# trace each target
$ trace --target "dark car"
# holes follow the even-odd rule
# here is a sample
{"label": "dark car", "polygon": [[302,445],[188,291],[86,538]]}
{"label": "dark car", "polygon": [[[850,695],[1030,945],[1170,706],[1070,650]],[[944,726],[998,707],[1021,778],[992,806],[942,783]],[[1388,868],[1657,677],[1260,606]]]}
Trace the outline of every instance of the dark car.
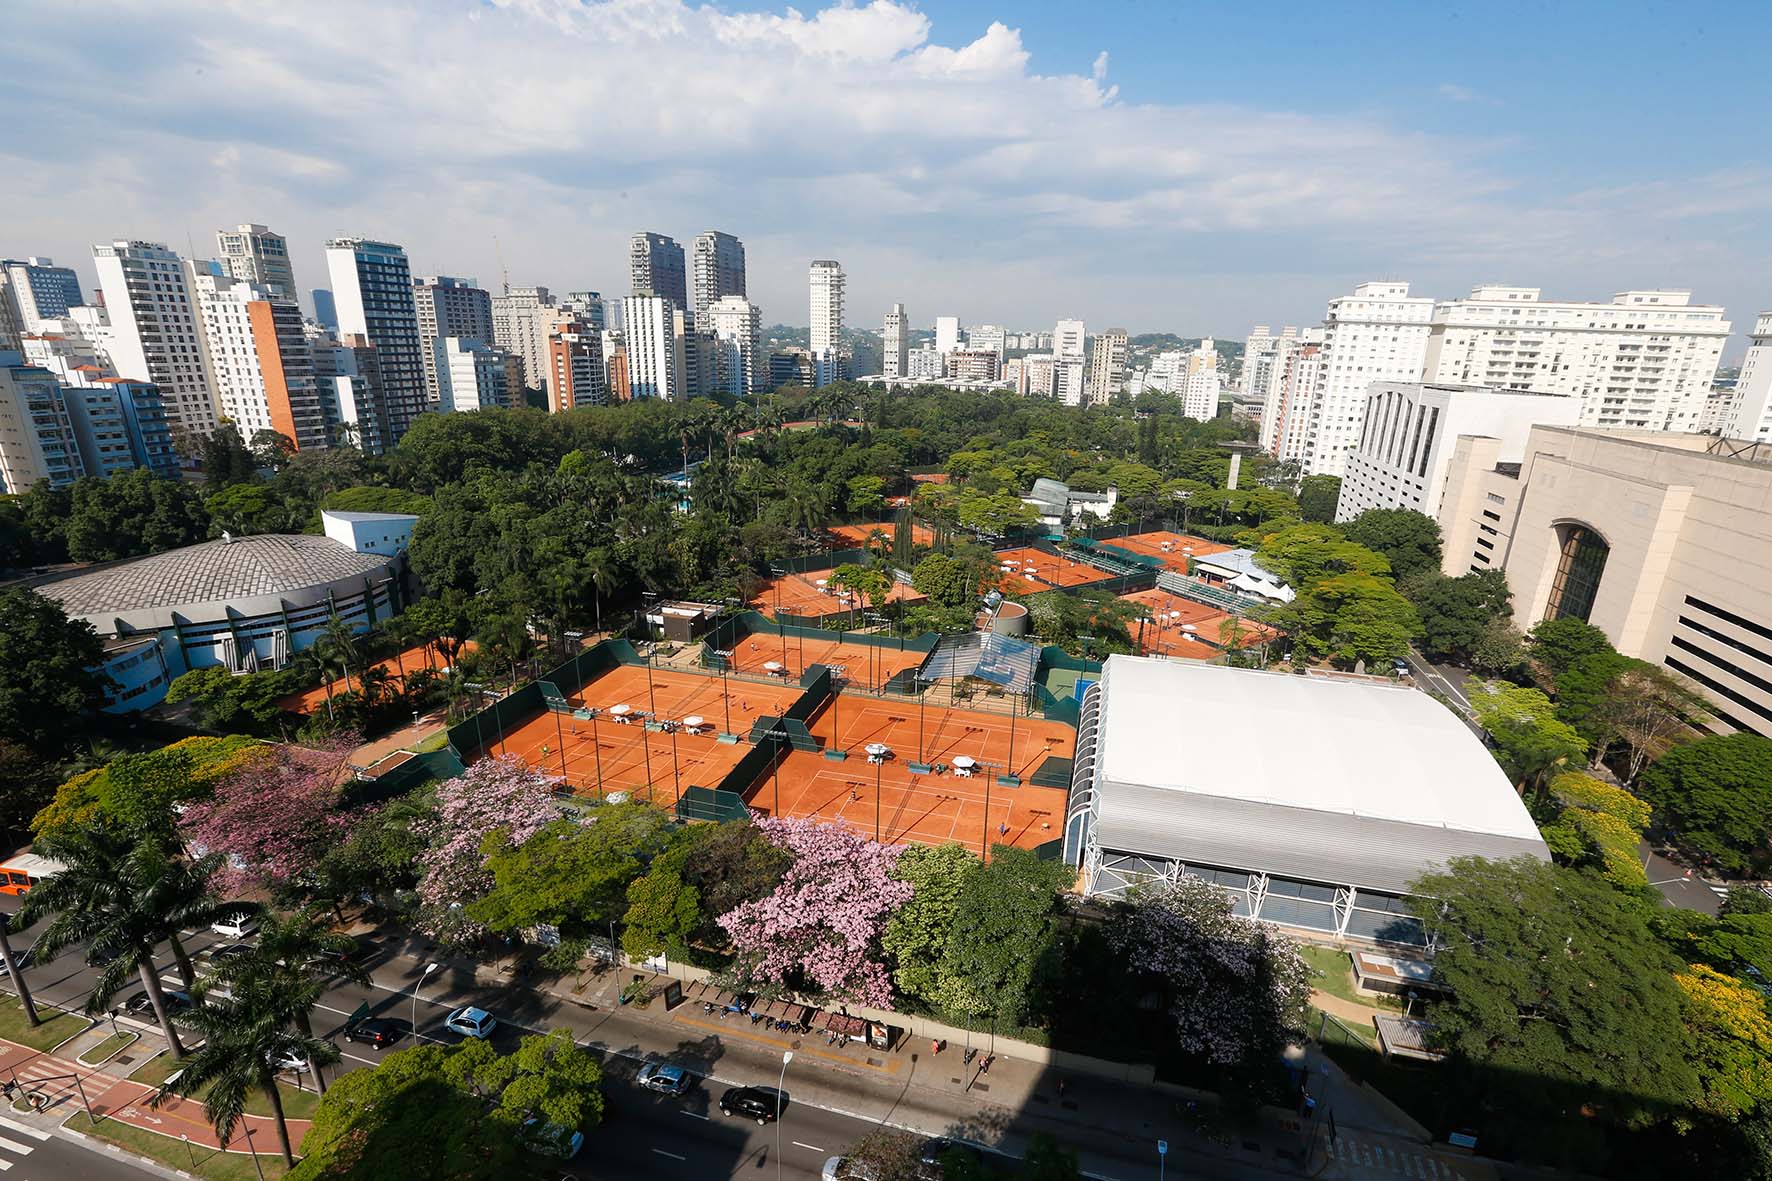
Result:
{"label": "dark car", "polygon": [[736,1087],[727,1090],[720,1099],[719,1108],[725,1115],[753,1119],[760,1125],[774,1121],[789,1103],[787,1094],[773,1088],[759,1087]]}
{"label": "dark car", "polygon": [[938,1179],[944,1176],[944,1169],[951,1153],[982,1163],[982,1155],[978,1149],[965,1142],[946,1137],[936,1137],[924,1141],[919,1153],[922,1175],[927,1178]]}
{"label": "dark car", "polygon": [[406,1033],[407,1023],[389,1018],[368,1018],[348,1028],[344,1035],[347,1042],[367,1044],[379,1050],[399,1040]]}
{"label": "dark car", "polygon": [[[123,1006],[123,1012],[133,1016],[153,1018],[154,1013],[152,1001],[148,993],[144,989],[131,997]],[[166,1010],[169,1015],[187,1010],[194,1007],[194,1002],[188,993],[179,990],[163,989],[162,994]]]}

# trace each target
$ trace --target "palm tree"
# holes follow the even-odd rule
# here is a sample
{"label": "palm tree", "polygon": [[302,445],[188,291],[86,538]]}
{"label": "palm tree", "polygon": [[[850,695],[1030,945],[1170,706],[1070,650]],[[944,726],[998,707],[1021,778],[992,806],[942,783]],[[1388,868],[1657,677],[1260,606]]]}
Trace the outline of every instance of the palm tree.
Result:
{"label": "palm tree", "polygon": [[77,943],[86,946],[88,964],[99,969],[83,1008],[91,1016],[106,1011],[133,969],[137,973],[172,1052],[183,1055],[183,1046],[169,1017],[154,958],[157,945],[182,927],[209,924],[225,909],[205,895],[194,900],[190,894],[194,882],[206,881],[222,859],[216,854],[181,868],[154,839],[139,840],[105,826],[96,825],[50,836],[38,842],[38,852],[63,863],[65,869],[35,886],[26,894],[14,921],[22,928],[54,915],[35,945],[44,960]]}
{"label": "palm tree", "polygon": [[618,570],[609,549],[598,546],[587,553],[583,562],[584,572],[593,585],[596,617],[596,631],[602,633],[601,614],[601,601],[618,578]]}
{"label": "palm tree", "polygon": [[192,1010],[189,1020],[204,1037],[204,1044],[151,1102],[158,1104],[169,1092],[185,1096],[202,1092],[205,1114],[225,1147],[245,1114],[248,1094],[256,1088],[267,1098],[273,1113],[285,1164],[293,1168],[295,1161],[276,1077],[285,1062],[306,1060],[317,1068],[337,1063],[342,1055],[334,1044],[287,1027],[291,1014],[276,981],[255,976],[235,990],[226,1006],[201,1005]]}
{"label": "palm tree", "polygon": [[9,916],[0,913],[0,959],[4,964],[7,973],[13,981],[30,1025],[34,1027],[41,1023],[30,988],[24,977],[22,969],[12,949],[8,932],[11,920]]}
{"label": "palm tree", "polygon": [[786,498],[790,522],[802,531],[804,536],[809,537],[820,529],[824,523],[828,511],[821,490],[809,482],[799,481],[789,485]]}
{"label": "palm tree", "polygon": [[[314,1038],[311,1014],[328,987],[341,981],[367,987],[371,975],[356,959],[357,944],[350,936],[336,933],[325,926],[314,908],[284,918],[265,916],[257,942],[247,954],[223,961],[207,983],[223,983],[233,995],[254,989],[261,982],[268,985],[270,995],[280,999],[289,1021],[303,1037]],[[327,1089],[320,1061],[309,1061],[318,1091]]]}
{"label": "palm tree", "polygon": [[361,656],[355,632],[343,618],[334,613],[328,619],[316,645],[321,651],[320,655],[323,665],[335,665],[344,673],[347,693],[350,689],[350,674],[353,668],[361,664]]}

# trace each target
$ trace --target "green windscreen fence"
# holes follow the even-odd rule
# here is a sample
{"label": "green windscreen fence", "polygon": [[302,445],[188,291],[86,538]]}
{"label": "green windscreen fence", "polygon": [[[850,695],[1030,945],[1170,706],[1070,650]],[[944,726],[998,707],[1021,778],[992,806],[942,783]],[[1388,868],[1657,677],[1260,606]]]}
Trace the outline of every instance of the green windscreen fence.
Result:
{"label": "green windscreen fence", "polygon": [[720,823],[736,820],[749,820],[750,813],[741,796],[731,791],[690,785],[675,804],[676,815],[680,820]]}
{"label": "green windscreen fence", "polygon": [[356,807],[377,803],[407,794],[429,781],[455,778],[466,770],[453,750],[446,748],[413,756],[372,779],[353,780],[345,785],[341,792],[343,807]]}
{"label": "green windscreen fence", "polygon": [[[774,561],[770,563],[772,571],[778,574],[799,574],[828,570],[847,564],[866,564],[871,557],[863,547],[840,550],[833,550]],[[883,526],[884,530],[890,534],[890,526]]]}

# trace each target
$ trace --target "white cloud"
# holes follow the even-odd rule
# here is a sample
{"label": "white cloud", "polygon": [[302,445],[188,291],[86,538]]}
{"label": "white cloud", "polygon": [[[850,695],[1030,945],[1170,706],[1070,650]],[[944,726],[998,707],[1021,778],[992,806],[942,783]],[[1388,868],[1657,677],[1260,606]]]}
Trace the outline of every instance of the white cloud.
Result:
{"label": "white cloud", "polygon": [[[0,163],[14,156],[0,251],[86,257],[88,243],[124,235],[207,242],[214,226],[259,220],[291,235],[300,282],[321,282],[320,240],[338,233],[367,233],[406,243],[418,269],[496,278],[495,233],[514,281],[618,293],[626,286],[625,237],[640,228],[687,236],[717,225],[749,243],[752,289],[769,320],[803,321],[805,259],[837,256],[851,273],[852,318],[869,324],[890,300],[906,299],[919,319],[950,307],[984,319],[1030,324],[1068,312],[1137,329],[1240,332],[1243,321],[1308,318],[1353,281],[1383,272],[1441,291],[1498,275],[1578,296],[1645,281],[1702,288],[1723,274],[1707,248],[1735,226],[1765,221],[1768,187],[1748,176],[1635,187],[1630,176],[1600,178],[1583,194],[1545,193],[1508,172],[1508,142],[1419,134],[1370,114],[1277,111],[1230,103],[1157,104],[1108,84],[1108,51],[1074,64],[1032,60],[1018,30],[998,21],[953,44],[937,44],[923,12],[888,0],[759,14],[664,0],[314,0],[299,5],[213,4],[200,0],[118,0],[107,5],[27,5],[8,13],[10,43],[36,67],[0,76]],[[1439,92],[1451,101],[1488,101],[1449,82]]]}

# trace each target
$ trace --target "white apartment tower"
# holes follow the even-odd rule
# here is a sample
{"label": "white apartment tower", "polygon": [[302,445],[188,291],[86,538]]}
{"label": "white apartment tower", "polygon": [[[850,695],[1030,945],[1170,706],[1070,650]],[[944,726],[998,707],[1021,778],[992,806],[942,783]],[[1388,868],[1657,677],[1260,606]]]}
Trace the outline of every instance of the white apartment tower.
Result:
{"label": "white apartment tower", "polygon": [[200,328],[181,258],[159,242],[117,240],[108,245],[94,245],[94,260],[111,325],[110,362],[120,378],[155,383],[175,431],[205,437],[218,427],[218,408],[204,369]]}
{"label": "white apartment tower", "polygon": [[462,337],[490,344],[494,343],[491,296],[473,280],[446,276],[428,276],[414,280],[413,295],[425,365],[427,396],[431,402],[441,402],[440,362],[436,342],[446,337]]}
{"label": "white apartment tower", "polygon": [[902,379],[909,376],[908,367],[909,333],[908,316],[902,303],[895,303],[885,318],[883,334],[883,375],[889,379]]}
{"label": "white apartment tower", "polygon": [[293,302],[298,299],[286,238],[261,225],[248,223],[238,225],[232,230],[219,230],[216,235],[221,264],[226,274],[236,279],[260,284],[271,289],[274,296]]}
{"label": "white apartment tower", "polygon": [[1051,368],[1051,394],[1062,404],[1068,406],[1079,406],[1083,404],[1085,369],[1083,361],[1079,359],[1055,358]]}
{"label": "white apartment tower", "polygon": [[16,319],[16,328],[22,334],[39,333],[42,320],[66,317],[70,309],[84,303],[77,273],[71,268],[58,266],[48,257],[32,257],[24,260],[0,260],[0,305],[0,321],[10,312]]}
{"label": "white apartment tower", "polygon": [[548,362],[545,333],[535,332],[538,320],[553,315],[556,303],[547,287],[535,286],[508,289],[490,300],[494,343],[503,350],[518,357],[522,363],[525,381],[530,388],[543,389]]}
{"label": "white apartment tower", "polygon": [[1183,399],[1183,416],[1197,421],[1209,421],[1217,416],[1219,399],[1222,389],[1215,343],[1212,338],[1205,338],[1187,357],[1185,383],[1177,392]]}
{"label": "white apartment tower", "polygon": [[1699,431],[1706,400],[1731,327],[1721,306],[1692,304],[1687,290],[1621,291],[1609,302],[1545,301],[1538,288],[1489,285],[1475,287],[1468,297],[1440,302],[1435,308],[1423,368],[1424,381],[1479,384],[1495,388],[1565,394],[1581,399],[1581,426],[1679,432]]}
{"label": "white apartment tower", "polygon": [[980,325],[966,330],[966,348],[971,351],[979,352],[988,351],[995,353],[1000,364],[1005,346],[1005,330],[999,325]]}
{"label": "white apartment tower", "polygon": [[1722,428],[1723,435],[1728,438],[1761,442],[1772,441],[1772,310],[1759,313]]}
{"label": "white apartment tower", "polygon": [[1277,371],[1270,384],[1262,415],[1260,442],[1262,447],[1277,459],[1303,464],[1307,429],[1310,419],[1308,408],[1314,400],[1324,372],[1326,332],[1319,327],[1305,331],[1292,345],[1284,347],[1277,358]]}
{"label": "white apartment tower", "polygon": [[1058,320],[1053,336],[1052,351],[1057,362],[1075,361],[1081,364],[1085,359],[1085,329],[1083,320]]}
{"label": "white apartment tower", "polygon": [[433,342],[440,389],[439,410],[443,412],[466,412],[505,405],[508,391],[507,354],[478,338],[445,336]]}
{"label": "white apartment tower", "polygon": [[635,400],[649,398],[682,399],[684,391],[684,364],[682,340],[678,328],[680,312],[670,298],[662,295],[634,295],[623,298],[624,342],[630,397]]}
{"label": "white apartment tower", "polygon": [[1085,395],[1089,405],[1104,405],[1123,387],[1129,352],[1129,335],[1124,329],[1112,329],[1096,335],[1091,352]]}
{"label": "white apartment tower", "polygon": [[1271,389],[1283,372],[1283,354],[1296,340],[1298,330],[1293,326],[1285,326],[1279,336],[1270,335],[1267,325],[1258,325],[1245,341],[1242,365],[1240,391],[1246,398],[1267,400]]}
{"label": "white apartment tower", "polygon": [[810,335],[809,344],[821,385],[826,383],[823,378],[838,371],[841,366],[845,276],[839,263],[833,260],[814,260],[809,270],[810,308]]}
{"label": "white apartment tower", "polygon": [[938,316],[935,321],[935,349],[944,356],[960,347],[960,324],[957,317],[949,316]]}
{"label": "white apartment tower", "polygon": [[768,383],[767,360],[762,348],[761,310],[742,296],[730,295],[716,301],[706,309],[703,327],[714,336],[716,344],[714,385],[721,391],[734,397],[745,398],[761,392]]}
{"label": "white apartment tower", "polygon": [[692,242],[693,294],[698,327],[707,327],[700,320],[717,302],[728,297],[747,297],[746,258],[743,243],[736,237],[727,233],[709,230],[697,235]]}
{"label": "white apartment tower", "polygon": [[234,423],[247,443],[261,430],[271,430],[288,439],[299,450],[326,449],[329,439],[320,393],[317,386],[313,352],[305,334],[298,305],[268,285],[215,274],[207,262],[188,263],[189,282],[202,329],[204,366],[223,415]]}
{"label": "white apartment tower", "polygon": [[354,237],[329,240],[325,249],[331,288],[335,299],[341,336],[360,336],[375,348],[379,367],[379,385],[388,432],[381,445],[390,448],[430,406],[426,392],[425,368],[408,261],[404,249],[394,244]]}

